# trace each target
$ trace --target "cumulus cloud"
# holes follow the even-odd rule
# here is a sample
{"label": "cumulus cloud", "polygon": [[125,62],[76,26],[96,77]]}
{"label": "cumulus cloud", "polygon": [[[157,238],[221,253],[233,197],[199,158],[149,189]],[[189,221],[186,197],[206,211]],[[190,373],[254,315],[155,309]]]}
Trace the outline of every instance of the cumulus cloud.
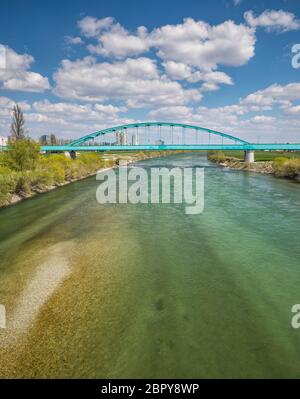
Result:
{"label": "cumulus cloud", "polygon": [[175,25],[167,25],[157,28],[150,32],[141,25],[136,32],[130,33],[111,17],[100,19],[86,17],[79,22],[79,26],[83,35],[89,38],[94,38],[98,41],[96,45],[91,44],[87,47],[91,52],[105,56],[114,56],[118,58],[124,58],[134,55],[138,55],[152,48],[156,51],[158,56],[165,61],[172,61],[184,63],[202,70],[209,70],[216,69],[218,65],[240,66],[248,62],[254,55],[255,35],[254,29],[242,24],[236,24],[232,21],[226,21],[218,25],[213,26],[203,21],[196,21],[191,18],[184,19],[183,23]]}
{"label": "cumulus cloud", "polygon": [[294,83],[296,82],[285,85],[274,84],[270,86],[263,90],[259,90],[249,95],[241,100],[241,104],[263,107],[268,107],[264,109],[271,109],[274,104],[279,104],[283,108],[287,108],[291,106],[292,101],[300,100],[300,83]]}
{"label": "cumulus cloud", "polygon": [[[82,104],[67,102],[51,102],[47,100],[36,101],[31,104],[24,102],[19,103],[24,113],[26,125],[31,136],[36,138],[40,136],[42,131],[46,134],[55,133],[59,138],[66,138],[75,137],[110,126],[133,122],[135,121],[123,115],[127,108],[117,106],[110,104]],[[0,135],[8,135],[10,130],[11,115],[11,111],[14,104],[14,101],[6,97],[0,97]]]}
{"label": "cumulus cloud", "polygon": [[212,90],[218,89],[219,85],[222,84],[233,85],[232,78],[223,72],[217,71],[202,72],[183,63],[172,61],[166,61],[163,65],[167,74],[171,79],[178,80],[186,80],[191,83],[195,83],[201,81],[205,82],[202,87],[203,91],[211,89]]}
{"label": "cumulus cloud", "polygon": [[100,19],[95,18],[93,17],[87,16],[78,22],[78,25],[83,35],[84,35],[89,38],[96,37],[104,30],[108,29],[114,23],[114,19],[112,17],[108,17]]}
{"label": "cumulus cloud", "polygon": [[96,45],[92,44],[88,44],[88,48],[91,53],[106,56],[113,56],[117,58],[123,58],[134,55],[138,55],[148,50],[147,37],[147,29],[140,26],[135,34],[131,34],[111,17],[109,17],[98,19],[91,17],[86,17],[79,21],[79,26],[82,34],[88,38],[96,38],[98,43]]}
{"label": "cumulus cloud", "polygon": [[123,61],[118,61],[113,63],[103,62],[98,63],[94,57],[87,57],[83,59],[75,61],[64,60],[61,66],[54,76],[56,84],[55,93],[61,97],[89,101],[102,101],[110,99],[117,100],[124,102],[130,107],[140,107],[150,105],[155,105],[164,104],[168,105],[185,103],[193,100],[195,101],[200,99],[201,95],[197,89],[185,89],[177,82],[171,81],[165,77],[160,76],[155,62],[148,58],[127,59]]}
{"label": "cumulus cloud", "polygon": [[249,26],[256,28],[257,27],[262,27],[269,31],[274,31],[283,32],[300,29],[300,20],[296,19],[296,17],[293,13],[281,10],[266,10],[258,16],[256,18],[252,10],[245,12],[244,17]]}
{"label": "cumulus cloud", "polygon": [[265,123],[271,123],[275,121],[276,119],[275,117],[263,115],[257,115],[250,119],[255,123],[260,123],[258,124]]}
{"label": "cumulus cloud", "polygon": [[[221,66],[240,66],[245,64],[254,56],[255,44],[255,29],[243,24],[237,24],[230,20],[216,25],[211,25],[203,21],[197,21],[192,18],[185,18],[182,23],[175,25],[165,25],[149,31],[142,25],[135,30],[130,32],[126,29],[112,17],[98,19],[94,17],[88,16],[79,21],[78,25],[82,36],[89,40],[86,47],[93,56],[72,62],[65,60],[54,76],[57,83],[55,93],[62,97],[92,101],[100,101],[104,99],[119,97],[123,102],[128,92],[127,105],[133,107],[154,104],[158,101],[160,105],[182,105],[191,100],[202,99],[201,92],[217,90],[221,84],[232,85],[234,81],[225,73],[217,69]],[[152,70],[144,71],[142,77],[136,76],[132,71],[128,71],[129,57],[140,57],[135,59],[140,64],[154,65],[153,61],[141,55],[151,51],[156,52],[158,66],[164,67],[165,75],[159,73],[157,67],[151,66]],[[115,58],[117,62],[97,62],[95,57],[99,56]],[[186,81],[191,84],[189,89],[184,89],[182,84],[177,81]],[[201,86],[191,89],[191,85],[201,82]],[[155,68],[156,76],[151,75]],[[125,72],[121,71],[124,66]]]}
{"label": "cumulus cloud", "polygon": [[5,63],[4,68],[0,68],[0,82],[2,83],[1,87],[2,89],[18,91],[37,92],[43,92],[50,88],[49,82],[47,77],[44,77],[38,73],[29,70],[34,60],[33,56],[26,54],[20,55],[12,49],[6,46],[5,51]]}
{"label": "cumulus cloud", "polygon": [[80,120],[101,121],[105,120],[110,121],[115,119],[119,117],[119,112],[125,112],[127,108],[121,107],[117,107],[110,104],[86,104],[66,103],[62,102],[56,103],[52,103],[47,100],[40,101],[32,103],[32,108],[35,112],[43,114],[50,116],[58,117],[65,117],[69,120]]}
{"label": "cumulus cloud", "polygon": [[84,43],[81,37],[77,36],[77,37],[70,36],[66,36],[65,38],[65,42],[70,45],[80,45]]}
{"label": "cumulus cloud", "polygon": [[218,25],[212,26],[203,21],[196,21],[191,18],[186,18],[182,24],[174,25],[166,25],[156,29],[150,33],[149,38],[151,45],[158,50],[158,56],[165,60],[170,61],[183,62],[191,66],[197,67],[201,70],[208,70],[216,69],[218,65],[237,66],[245,65],[254,55],[255,35],[254,30],[242,24],[236,24],[232,21],[226,21]]}
{"label": "cumulus cloud", "polygon": [[164,107],[150,111],[148,115],[149,115],[150,120],[175,121],[186,121],[190,118],[192,117],[192,108],[185,106],[172,106],[168,107]]}

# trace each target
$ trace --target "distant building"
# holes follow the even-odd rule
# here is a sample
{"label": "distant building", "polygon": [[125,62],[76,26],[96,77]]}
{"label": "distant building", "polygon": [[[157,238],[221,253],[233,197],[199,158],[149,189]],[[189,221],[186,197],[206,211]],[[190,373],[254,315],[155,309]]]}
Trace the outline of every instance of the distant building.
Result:
{"label": "distant building", "polygon": [[117,145],[121,145],[121,133],[122,132],[118,131],[116,133],[116,143]]}
{"label": "distant building", "polygon": [[0,136],[0,147],[5,146],[6,146],[8,142],[8,138],[3,136]]}
{"label": "distant building", "polygon": [[50,142],[50,136],[48,135],[42,135],[41,137],[40,135],[39,142],[42,145],[48,145]]}
{"label": "distant building", "polygon": [[116,145],[128,145],[128,136],[126,132],[125,132],[120,131],[116,132]]}
{"label": "distant building", "polygon": [[126,132],[122,132],[121,135],[121,145],[127,145],[128,143],[128,137]]}
{"label": "distant building", "polygon": [[133,134],[131,138],[131,144],[134,145],[139,145],[139,136],[137,134]]}

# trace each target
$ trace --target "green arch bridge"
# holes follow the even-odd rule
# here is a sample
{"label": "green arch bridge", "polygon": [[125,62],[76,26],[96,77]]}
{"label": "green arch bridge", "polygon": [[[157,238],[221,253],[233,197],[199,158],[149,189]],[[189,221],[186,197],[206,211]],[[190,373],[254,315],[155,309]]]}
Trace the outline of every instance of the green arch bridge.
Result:
{"label": "green arch bridge", "polygon": [[134,151],[139,150],[143,151],[152,150],[245,150],[245,160],[250,162],[254,161],[254,150],[289,150],[293,151],[300,150],[300,143],[251,143],[235,136],[199,126],[186,124],[167,122],[142,122],[122,125],[108,128],[86,135],[73,141],[66,145],[42,146],[41,150],[47,152],[69,152],[74,154],[81,151]]}

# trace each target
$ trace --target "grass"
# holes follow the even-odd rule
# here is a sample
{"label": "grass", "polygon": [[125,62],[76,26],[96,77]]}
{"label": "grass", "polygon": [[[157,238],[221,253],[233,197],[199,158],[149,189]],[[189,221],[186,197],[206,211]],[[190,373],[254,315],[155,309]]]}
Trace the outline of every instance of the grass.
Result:
{"label": "grass", "polygon": [[[300,158],[300,151],[295,152],[279,151],[255,151],[255,161],[273,161],[275,158],[282,157],[289,159],[296,158]],[[226,151],[222,152],[226,158],[236,158],[242,160],[244,159],[244,151],[236,151],[232,150],[234,151]]]}

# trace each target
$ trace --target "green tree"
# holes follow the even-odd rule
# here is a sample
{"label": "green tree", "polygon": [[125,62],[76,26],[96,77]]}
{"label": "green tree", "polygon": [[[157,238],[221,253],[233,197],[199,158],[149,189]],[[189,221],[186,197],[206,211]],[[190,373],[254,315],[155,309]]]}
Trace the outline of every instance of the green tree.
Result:
{"label": "green tree", "polygon": [[22,111],[19,105],[15,104],[12,111],[11,135],[12,138],[17,140],[21,140],[25,138],[25,119]]}
{"label": "green tree", "polygon": [[19,171],[34,170],[39,162],[40,156],[40,148],[39,144],[32,140],[28,139],[24,140],[10,140],[8,151],[6,157],[6,162],[7,166],[13,170]]}

